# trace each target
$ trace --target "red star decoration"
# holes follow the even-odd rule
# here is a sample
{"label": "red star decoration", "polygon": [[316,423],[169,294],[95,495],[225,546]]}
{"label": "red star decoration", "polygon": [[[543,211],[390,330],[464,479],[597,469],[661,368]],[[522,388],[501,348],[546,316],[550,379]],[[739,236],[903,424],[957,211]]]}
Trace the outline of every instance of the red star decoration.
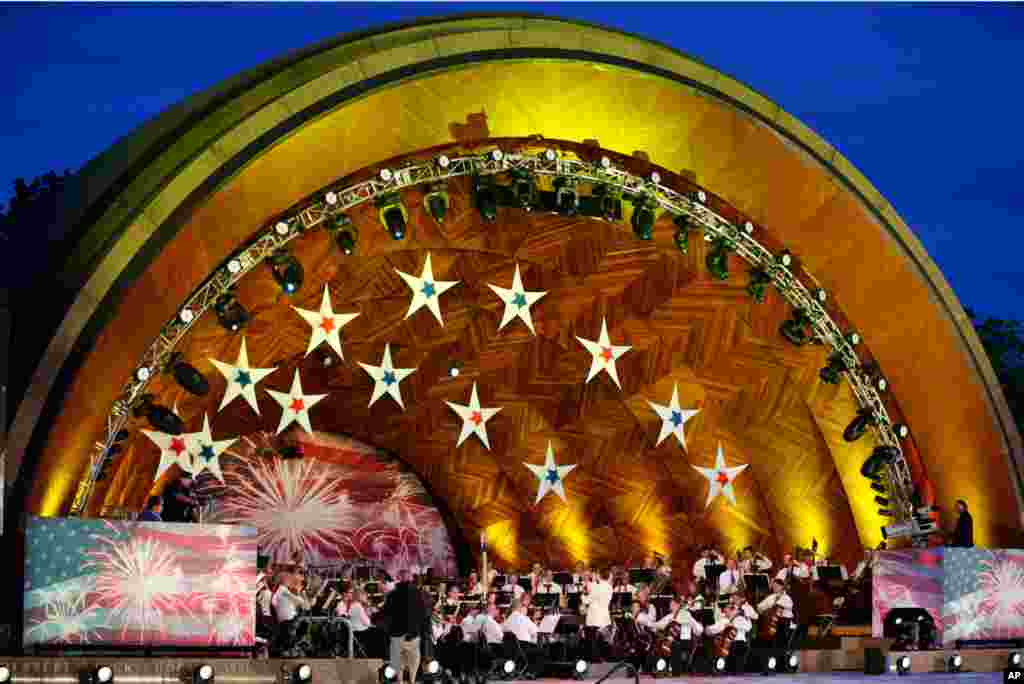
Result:
{"label": "red star decoration", "polygon": [[325,332],[329,333],[333,330],[335,326],[335,322],[333,318],[328,318],[324,317],[319,327],[321,327]]}
{"label": "red star decoration", "polygon": [[719,484],[724,485],[729,483],[729,479],[728,475],[724,472],[719,472],[716,479]]}
{"label": "red star decoration", "polygon": [[179,455],[186,450],[186,447],[183,439],[176,437],[172,439],[170,445],[170,449]]}
{"label": "red star decoration", "polygon": [[292,402],[289,407],[292,411],[298,413],[304,410],[305,406],[303,400],[300,398],[294,398]]}
{"label": "red star decoration", "polygon": [[470,421],[477,425],[478,425],[482,422],[482,418],[480,412],[473,412],[470,417]]}
{"label": "red star decoration", "polygon": [[607,347],[602,347],[601,357],[605,359],[606,362],[612,360],[613,354],[612,349]]}

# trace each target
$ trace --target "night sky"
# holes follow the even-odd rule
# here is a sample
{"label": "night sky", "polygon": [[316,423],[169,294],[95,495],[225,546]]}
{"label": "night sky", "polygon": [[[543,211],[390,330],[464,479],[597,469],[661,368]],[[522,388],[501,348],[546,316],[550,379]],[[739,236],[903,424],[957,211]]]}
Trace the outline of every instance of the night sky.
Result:
{"label": "night sky", "polygon": [[0,109],[0,200],[6,201],[13,178],[77,168],[162,110],[245,69],[335,35],[391,22],[466,11],[531,11],[599,23],[664,42],[752,86],[808,124],[852,161],[877,187],[916,232],[965,305],[987,314],[1020,318],[1024,279],[1015,248],[1024,249],[1024,194],[1021,67],[1024,63],[1024,5],[987,5],[659,5],[494,3],[458,4],[62,5],[7,5],[0,7],[0,55],[8,66],[6,106]]}

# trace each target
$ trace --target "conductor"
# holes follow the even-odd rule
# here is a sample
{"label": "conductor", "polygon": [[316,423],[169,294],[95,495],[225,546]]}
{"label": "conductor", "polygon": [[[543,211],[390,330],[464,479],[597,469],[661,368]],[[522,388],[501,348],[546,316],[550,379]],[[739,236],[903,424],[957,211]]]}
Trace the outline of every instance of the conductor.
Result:
{"label": "conductor", "polygon": [[387,596],[382,612],[387,623],[390,640],[390,663],[397,675],[397,681],[401,684],[401,676],[406,670],[409,674],[408,681],[414,683],[419,669],[421,654],[421,633],[428,616],[422,592],[413,584],[408,570],[401,570],[399,574],[399,581]]}

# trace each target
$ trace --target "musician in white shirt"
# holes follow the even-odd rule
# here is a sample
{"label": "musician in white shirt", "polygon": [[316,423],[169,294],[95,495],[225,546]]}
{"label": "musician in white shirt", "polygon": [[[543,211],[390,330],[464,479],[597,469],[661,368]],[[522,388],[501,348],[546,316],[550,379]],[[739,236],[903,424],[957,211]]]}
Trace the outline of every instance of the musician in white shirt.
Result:
{"label": "musician in white shirt", "polygon": [[705,547],[701,552],[701,556],[694,565],[693,574],[698,581],[706,581],[706,566],[714,564],[723,564],[724,560],[720,553],[710,547]]}
{"label": "musician in white shirt", "polygon": [[481,626],[480,619],[480,610],[478,605],[472,605],[468,613],[461,623],[461,627],[463,634],[463,641],[470,642],[477,640],[477,633]]}
{"label": "musician in white shirt", "polygon": [[701,636],[704,630],[703,625],[695,619],[688,609],[684,607],[680,598],[673,595],[670,604],[670,609],[663,617],[654,624],[655,631],[665,631],[674,623],[678,625],[679,633],[678,638],[672,640],[670,660],[673,676],[681,676],[688,667],[692,651],[693,640]]}
{"label": "musician in white shirt", "polygon": [[648,606],[648,610],[644,610],[639,600],[633,600],[631,608],[631,614],[637,626],[653,630],[656,622],[654,610],[651,610],[654,606]]}
{"label": "musician in white shirt", "polygon": [[583,586],[587,580],[587,573],[585,564],[581,561],[576,563],[572,577],[572,584],[566,587],[566,593],[579,593],[583,591]]}
{"label": "musician in white shirt", "polygon": [[740,571],[744,574],[751,574],[765,572],[772,568],[772,561],[765,556],[759,553],[755,553],[752,548],[748,547],[743,552],[739,565]]}
{"label": "musician in white shirt", "polygon": [[513,600],[519,600],[525,592],[524,588],[518,583],[518,575],[506,575],[506,584],[501,589],[501,591],[511,593]]}
{"label": "musician in white shirt", "polygon": [[596,662],[598,654],[598,643],[599,635],[606,636],[605,633],[612,623],[610,613],[610,605],[612,596],[611,573],[610,569],[604,569],[598,573],[596,579],[588,584],[585,590],[587,599],[585,621],[585,630],[587,638],[590,662]]}
{"label": "musician in white shirt", "polygon": [[497,620],[499,613],[497,607],[492,605],[488,607],[486,614],[483,615],[480,624],[480,628],[489,646],[501,645],[503,638],[503,632],[502,627]]}
{"label": "musician in white shirt", "polygon": [[737,613],[746,617],[753,622],[757,620],[759,615],[757,610],[749,603],[745,594],[741,593],[732,594],[731,602],[737,609]]}
{"label": "musician in white shirt", "polygon": [[776,606],[779,608],[779,621],[776,634],[776,647],[785,649],[789,644],[789,635],[792,630],[792,622],[794,618],[793,608],[794,606],[792,598],[785,592],[785,582],[777,578],[772,585],[773,592],[758,604],[757,609],[759,613],[763,615]]}
{"label": "musician in white shirt", "polygon": [[534,676],[538,676],[543,670],[544,654],[542,649],[537,644],[538,627],[526,614],[526,608],[516,599],[512,605],[512,611],[502,626],[504,631],[512,633],[517,639],[529,665],[530,669]]}
{"label": "musician in white shirt", "polygon": [[298,615],[300,610],[309,610],[309,604],[306,598],[301,595],[300,588],[301,579],[296,575],[289,573],[282,573],[279,577],[279,585],[272,598],[271,603],[273,611],[278,623],[277,634],[271,649],[271,654],[276,656],[292,648],[295,642],[295,619]]}
{"label": "musician in white shirt", "polygon": [[741,590],[742,586],[742,576],[739,571],[735,560],[729,558],[726,569],[719,577],[718,582],[718,593],[723,596],[730,596]]}
{"label": "musician in white shirt", "polygon": [[776,574],[776,579],[778,579],[788,583],[792,576],[800,576],[795,573],[796,567],[793,561],[793,555],[788,553],[784,554],[782,563],[780,569]]}
{"label": "musician in white shirt", "polygon": [[746,659],[749,649],[748,639],[753,626],[750,620],[745,616],[738,613],[736,606],[730,603],[723,610],[723,614],[717,622],[707,628],[706,633],[710,636],[718,636],[732,626],[735,630],[735,638],[731,644],[727,666],[729,671],[735,673],[742,673],[745,667]]}
{"label": "musician in white shirt", "polygon": [[476,572],[471,572],[467,581],[466,596],[479,596],[483,594],[483,585],[479,580]]}
{"label": "musician in white shirt", "polygon": [[552,571],[549,570],[544,573],[541,580],[538,584],[537,593],[561,595],[562,589],[560,585],[554,582]]}
{"label": "musician in white shirt", "polygon": [[656,606],[650,602],[650,591],[649,587],[642,585],[635,595],[636,601],[641,607],[642,613],[646,614],[647,620],[652,624],[648,625],[652,628],[657,619],[657,613]]}

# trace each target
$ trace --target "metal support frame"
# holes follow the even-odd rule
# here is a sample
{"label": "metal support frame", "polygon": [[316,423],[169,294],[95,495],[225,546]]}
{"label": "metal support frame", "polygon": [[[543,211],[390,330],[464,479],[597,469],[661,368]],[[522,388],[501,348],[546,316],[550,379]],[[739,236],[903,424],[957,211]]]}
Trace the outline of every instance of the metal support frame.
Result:
{"label": "metal support frame", "polygon": [[[277,250],[308,230],[324,227],[329,218],[382,196],[426,184],[443,182],[456,177],[497,175],[521,168],[534,176],[564,177],[574,183],[585,182],[602,185],[627,197],[643,195],[664,211],[689,217],[708,239],[726,238],[735,246],[733,251],[755,267],[762,268],[780,294],[795,308],[805,311],[817,339],[840,355],[849,370],[845,375],[861,408],[871,410],[880,444],[895,448],[900,456],[886,469],[893,498],[898,502],[896,520],[907,519],[914,488],[911,473],[882,400],[849,341],[810,289],[786,266],[742,227],[731,223],[706,205],[706,194],[700,190],[691,196],[614,167],[606,158],[594,163],[557,154],[553,160],[547,159],[542,148],[533,153],[519,152],[493,156],[492,152],[451,158],[445,168],[434,160],[383,171],[375,178],[348,186],[330,185],[291,217],[269,224],[254,240],[227,259],[181,308],[191,310],[194,316],[187,324],[178,315],[166,325],[145,354],[111,410],[105,439],[97,444],[89,474],[80,482],[70,515],[82,515],[118,431],[125,427],[133,404],[142,394],[149,381],[138,379],[138,368],[149,368],[151,377],[163,367],[171,353],[201,315],[207,312],[221,295]],[[235,260],[241,266],[233,274],[228,265]],[[289,229],[283,236],[276,231],[282,223]]]}

